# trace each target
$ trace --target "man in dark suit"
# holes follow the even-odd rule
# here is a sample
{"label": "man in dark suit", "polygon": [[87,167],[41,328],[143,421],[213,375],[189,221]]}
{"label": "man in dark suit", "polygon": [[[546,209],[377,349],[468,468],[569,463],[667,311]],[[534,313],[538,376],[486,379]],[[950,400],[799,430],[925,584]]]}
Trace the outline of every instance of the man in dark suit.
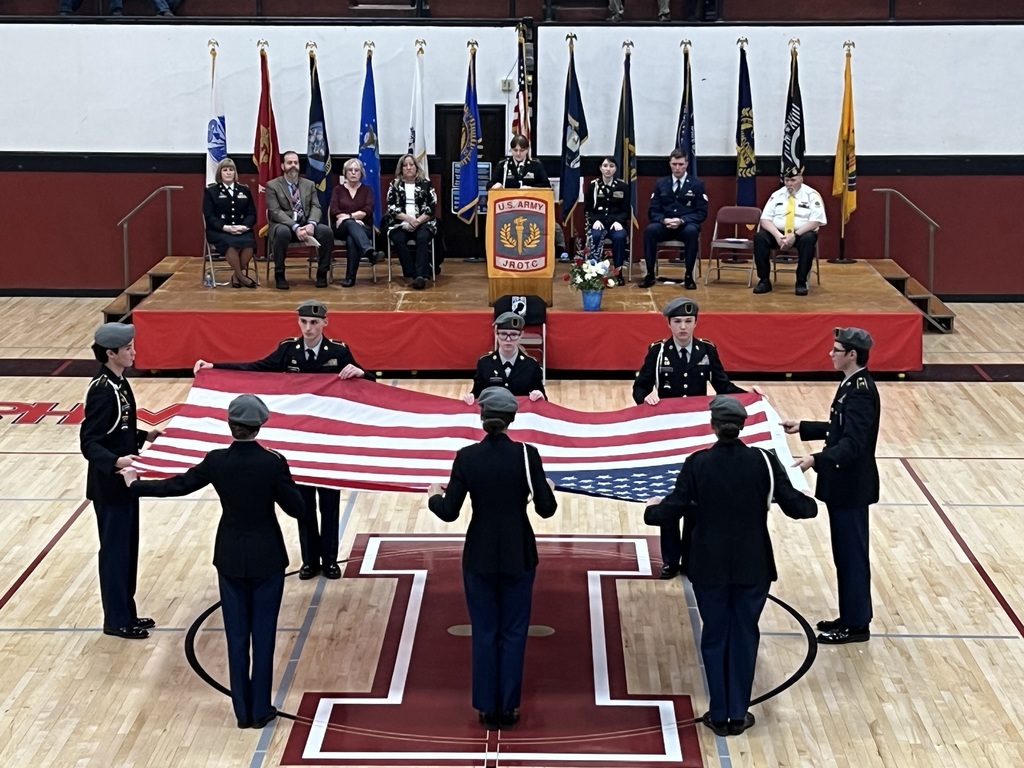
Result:
{"label": "man in dark suit", "polygon": [[[652,343],[633,386],[632,395],[635,403],[656,406],[662,398],[706,396],[709,381],[717,394],[734,394],[747,392],[731,382],[723,367],[714,344],[706,340],[693,338],[699,307],[695,301],[679,298],[669,301],[663,311],[672,334],[671,338]],[[668,579],[678,575],[682,546],[678,522],[669,522],[661,528],[661,548],[663,563],[661,578]]]}
{"label": "man in dark suit", "polygon": [[825,440],[823,451],[803,457],[797,464],[803,472],[812,467],[817,473],[816,498],[826,503],[838,586],[839,618],[817,622],[819,643],[838,644],[868,641],[870,637],[869,625],[872,618],[869,551],[869,505],[878,502],[880,486],[875,454],[880,422],[880,398],[875,384],[867,368],[872,339],[865,330],[852,328],[835,328],[831,356],[834,367],[845,375],[833,399],[828,422],[786,420],[782,424],[787,434],[799,434],[802,441]]}
{"label": "man in dark suit", "polygon": [[462,398],[468,404],[472,404],[487,387],[504,387],[516,396],[528,396],[532,402],[546,397],[541,367],[538,362],[521,350],[519,343],[525,323],[523,316],[513,312],[504,312],[493,323],[496,330],[497,348],[479,358],[474,376],[472,391]]}
{"label": "man in dark suit", "polygon": [[[195,363],[194,372],[207,368],[270,372],[335,374],[341,379],[360,378],[375,381],[375,375],[359,366],[345,343],[324,337],[324,330],[328,321],[326,304],[310,299],[297,308],[301,338],[284,339],[276,350],[262,360],[248,363],[223,363],[213,364],[201,359]],[[298,578],[305,580],[314,578],[322,570],[327,579],[338,579],[342,575],[337,560],[339,547],[340,493],[339,489],[301,485],[300,489],[309,511],[309,525],[300,520],[299,533],[303,563]],[[322,519],[319,533],[316,524],[317,495]]]}
{"label": "man in dark suit", "polygon": [[136,403],[125,373],[135,360],[134,325],[108,322],[95,332],[92,350],[96,359],[103,366],[91,382],[87,393],[80,433],[80,449],[88,464],[86,495],[95,508],[99,532],[99,580],[104,617],[103,634],[129,639],[145,639],[156,622],[151,618],[138,616],[135,599],[138,565],[139,535],[139,501],[130,495],[116,473],[130,466],[145,442],[155,440],[160,434],[159,430],[144,431],[137,428]]}
{"label": "man in dark suit", "polygon": [[266,200],[269,224],[269,235],[275,262],[275,282],[278,289],[286,290],[290,287],[285,277],[285,260],[288,244],[292,242],[307,243],[312,237],[319,243],[316,287],[326,288],[334,241],[333,233],[330,227],[322,223],[322,212],[314,182],[299,176],[299,158],[297,152],[289,151],[282,154],[282,165],[283,175],[268,182],[266,188]]}
{"label": "man in dark suit", "polygon": [[770,452],[747,446],[738,438],[748,414],[735,398],[720,395],[711,401],[711,426],[718,441],[710,448],[698,451],[687,457],[672,493],[666,499],[650,499],[643,519],[650,525],[677,524],[682,516],[687,534],[686,571],[692,584],[702,622],[701,651],[708,683],[710,706],[701,721],[719,736],[738,735],[754,724],[754,716],[748,711],[759,643],[758,619],[763,609],[771,582],[778,579],[767,521],[771,501],[776,501],[787,516],[797,519],[815,518],[818,510],[812,498],[795,490],[782,466]]}
{"label": "man in dark suit", "polygon": [[188,495],[212,483],[221,500],[222,514],[216,535],[213,563],[217,569],[228,653],[231,699],[239,728],[262,728],[278,715],[271,702],[275,642],[285,574],[289,559],[275,511],[275,502],[287,514],[301,520],[308,513],[284,457],[254,441],[261,427],[269,418],[269,409],[255,395],[242,395],[232,400],[228,408],[228,423],[234,441],[228,448],[211,451],[201,462],[183,474],[168,479],[139,481],[135,469],[124,470],[124,481],[135,496],[172,497]]}
{"label": "man in dark suit", "polygon": [[687,158],[681,150],[675,149],[670,156],[671,175],[658,180],[651,198],[648,213],[649,223],[644,233],[644,251],[647,273],[640,286],[644,288],[653,286],[655,282],[655,266],[658,243],[667,240],[679,240],[684,243],[686,271],[684,282],[686,289],[695,290],[696,284],[693,278],[694,265],[698,257],[700,225],[706,220],[708,200],[703,182],[694,176],[687,175]]}

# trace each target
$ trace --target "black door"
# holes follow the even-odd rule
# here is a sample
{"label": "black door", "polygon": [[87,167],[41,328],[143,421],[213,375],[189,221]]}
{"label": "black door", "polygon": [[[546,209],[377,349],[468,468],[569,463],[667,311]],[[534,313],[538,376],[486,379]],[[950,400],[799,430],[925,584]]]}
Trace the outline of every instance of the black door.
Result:
{"label": "black door", "polygon": [[[444,212],[439,221],[440,231],[448,258],[485,257],[486,216],[478,214],[475,224],[466,224],[453,212],[452,164],[460,159],[463,105],[435,105],[436,145],[440,152],[441,168],[441,190],[439,203]],[[510,137],[506,134],[505,105],[479,105],[483,145],[478,161],[496,163],[507,156]]]}

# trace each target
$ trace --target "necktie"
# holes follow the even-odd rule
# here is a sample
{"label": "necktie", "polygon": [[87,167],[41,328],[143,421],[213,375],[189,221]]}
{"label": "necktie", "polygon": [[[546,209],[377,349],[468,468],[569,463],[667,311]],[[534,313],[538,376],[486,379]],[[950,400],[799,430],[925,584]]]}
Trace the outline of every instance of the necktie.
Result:
{"label": "necktie", "polygon": [[792,234],[795,230],[795,224],[796,202],[795,195],[789,195],[787,201],[787,206],[785,222],[785,234]]}
{"label": "necktie", "polygon": [[510,377],[512,370],[512,364],[507,362],[506,361],[504,369],[506,378]]}
{"label": "necktie", "polygon": [[316,354],[314,350],[310,349],[306,349],[307,362],[314,362],[316,358]]}
{"label": "necktie", "polygon": [[291,192],[291,196],[294,215],[297,222],[304,220],[304,212],[299,193],[298,185],[289,185]]}
{"label": "necktie", "polygon": [[673,190],[674,194],[678,194],[681,185],[679,180],[675,180],[673,187]]}
{"label": "necktie", "polygon": [[684,368],[688,365],[688,360],[689,356],[687,348],[683,348],[680,353],[681,358]]}

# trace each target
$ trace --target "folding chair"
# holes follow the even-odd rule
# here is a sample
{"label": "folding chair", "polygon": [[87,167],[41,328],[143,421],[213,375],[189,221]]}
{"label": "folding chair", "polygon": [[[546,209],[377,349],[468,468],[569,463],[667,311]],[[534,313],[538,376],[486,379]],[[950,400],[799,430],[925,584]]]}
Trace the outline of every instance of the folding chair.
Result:
{"label": "folding chair", "polygon": [[[720,280],[722,270],[746,271],[748,275],[748,288],[752,285],[754,271],[753,254],[753,238],[756,233],[761,215],[760,208],[745,206],[723,206],[717,212],[709,253],[705,284],[710,282],[712,269],[716,271],[716,280]],[[723,235],[719,235],[720,225],[723,229]],[[730,235],[728,227],[732,227]]]}
{"label": "folding chair", "polygon": [[[535,295],[523,296],[506,295],[497,299],[494,304],[494,319],[506,312],[513,312],[524,317],[525,325],[519,344],[522,348],[539,348],[541,359],[542,380],[546,385],[546,313],[547,307],[543,299]],[[494,349],[497,349],[497,338],[495,333]]]}
{"label": "folding chair", "polygon": [[[226,281],[219,282],[216,277],[217,271],[230,271],[233,275],[233,270],[224,258],[211,243],[206,240],[206,228],[204,219],[203,225],[204,239],[204,281],[209,278],[209,286],[214,288],[231,285],[230,278]],[[254,258],[245,268],[245,274],[255,281],[259,286],[260,280]]]}
{"label": "folding chair", "polygon": [[[685,270],[685,242],[678,240],[667,240],[659,243],[656,250],[655,267],[655,279],[659,278],[663,267],[673,267],[680,266]],[[700,235],[698,235],[697,253],[694,262],[694,279],[701,277],[700,241]],[[663,253],[670,255],[666,258],[661,257]]]}
{"label": "folding chair", "polygon": [[[797,273],[798,256],[795,248],[782,249],[778,248],[772,248],[769,255],[772,266],[772,281],[776,282],[778,273]],[[820,238],[816,240],[811,269],[815,276],[817,285],[821,285],[820,274],[819,252]]]}

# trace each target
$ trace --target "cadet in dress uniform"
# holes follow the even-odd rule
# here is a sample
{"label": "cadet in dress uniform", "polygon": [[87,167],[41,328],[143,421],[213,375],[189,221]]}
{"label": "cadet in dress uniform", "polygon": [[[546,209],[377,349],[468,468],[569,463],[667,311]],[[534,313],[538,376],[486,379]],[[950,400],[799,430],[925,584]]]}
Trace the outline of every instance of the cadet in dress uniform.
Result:
{"label": "cadet in dress uniform", "polygon": [[[662,398],[706,396],[709,381],[717,394],[737,394],[747,391],[732,383],[722,366],[716,348],[711,342],[692,338],[700,306],[694,301],[678,297],[668,303],[663,310],[673,337],[652,344],[633,386],[632,395],[637,404],[657,405]],[[668,579],[678,575],[682,546],[679,525],[672,521],[661,528],[661,548],[663,563],[661,578]]]}
{"label": "cadet in dress uniform", "polygon": [[493,323],[498,340],[497,349],[482,356],[478,361],[471,392],[464,396],[464,401],[471,405],[487,387],[505,387],[515,396],[527,396],[533,401],[546,397],[543,380],[543,373],[539,363],[520,349],[518,344],[525,322],[522,316],[513,312],[504,312]]}
{"label": "cadet in dress uniform", "polygon": [[[595,255],[602,253],[602,241],[606,237],[611,240],[613,263],[616,268],[621,268],[625,264],[628,232],[630,224],[630,208],[629,189],[623,180],[616,178],[616,164],[613,157],[604,157],[600,166],[601,176],[591,181],[587,190],[585,204],[586,219],[591,236],[591,253]],[[624,278],[620,271],[618,278],[619,285],[624,285]]]}
{"label": "cadet in dress uniform", "polygon": [[788,167],[784,173],[784,187],[771,195],[762,213],[760,228],[754,237],[754,260],[759,281],[752,292],[756,294],[762,294],[772,291],[770,277],[770,251],[775,248],[796,248],[798,255],[795,290],[797,296],[808,295],[807,280],[813,261],[818,236],[817,229],[827,223],[823,202],[819,193],[803,183],[803,168]]}
{"label": "cadet in dress uniform", "polygon": [[838,644],[867,641],[870,637],[869,625],[872,618],[869,549],[869,505],[879,501],[879,476],[875,456],[880,420],[880,400],[876,385],[866,367],[873,341],[865,329],[835,328],[831,356],[834,367],[845,375],[831,404],[829,422],[786,420],[782,425],[788,434],[799,434],[801,441],[825,440],[823,451],[802,458],[797,464],[803,472],[812,467],[817,473],[816,498],[825,502],[829,516],[830,534],[838,586],[839,618],[817,622],[819,643]]}
{"label": "cadet in dress uniform", "polygon": [[[516,134],[510,141],[511,156],[495,164],[487,189],[498,188],[512,189],[525,188],[551,188],[551,183],[541,163],[537,160],[530,158],[530,140],[522,134]],[[554,235],[556,249],[560,252],[565,250],[564,231],[556,221]]]}
{"label": "cadet in dress uniform", "polygon": [[684,559],[702,621],[701,651],[708,683],[710,706],[701,721],[719,736],[738,735],[755,723],[749,708],[759,642],[758,620],[766,601],[771,581],[778,579],[766,517],[773,499],[787,516],[797,519],[815,518],[818,510],[812,498],[794,489],[784,469],[772,453],[746,445],[738,438],[748,414],[737,399],[720,395],[711,401],[711,426],[718,440],[713,447],[695,452],[686,459],[672,493],[664,499],[651,499],[645,512],[645,523],[662,526],[683,519],[688,546]]}
{"label": "cadet in dress uniform", "polygon": [[658,180],[651,197],[648,213],[649,223],[644,233],[644,251],[647,273],[641,285],[644,289],[655,284],[655,267],[658,243],[667,240],[679,240],[684,243],[686,271],[684,281],[685,289],[695,290],[697,286],[693,278],[694,265],[698,257],[700,225],[706,220],[708,200],[703,181],[687,173],[687,158],[681,150],[677,149],[670,154],[671,175]]}
{"label": "cadet in dress uniform", "polygon": [[139,481],[134,470],[126,470],[124,479],[134,496],[174,497],[187,495],[212,484],[220,497],[222,512],[216,535],[213,564],[217,568],[227,649],[232,704],[239,728],[262,728],[278,715],[271,703],[275,642],[285,574],[289,559],[275,511],[275,501],[286,514],[300,519],[308,513],[297,485],[292,480],[286,458],[254,441],[262,425],[270,418],[267,406],[255,395],[241,395],[230,402],[227,417],[233,441],[229,448],[213,450],[198,464],[183,474],[168,479]]}
{"label": "cadet in dress uniform", "polygon": [[225,259],[235,272],[230,283],[235,288],[257,288],[257,282],[246,274],[249,265],[253,257],[256,244],[252,229],[256,221],[256,210],[251,190],[246,186],[237,182],[237,171],[233,160],[226,158],[218,164],[215,184],[207,187],[204,194],[203,209],[206,226],[206,239]]}
{"label": "cadet in dress uniform", "polygon": [[[265,358],[251,363],[229,364],[224,363],[212,364],[203,360],[196,361],[194,372],[207,368],[269,372],[336,374],[341,379],[360,378],[375,382],[375,376],[358,365],[347,346],[342,342],[325,338],[323,332],[328,322],[326,305],[318,301],[310,300],[302,303],[297,310],[301,337],[287,339],[281,342],[276,350]],[[337,562],[339,542],[338,533],[340,514],[340,491],[336,489],[301,485],[300,490],[311,514],[312,527],[308,527],[300,520],[299,531],[303,563],[298,578],[305,580],[315,577],[323,569],[324,576],[330,579],[339,579],[342,574]],[[315,524],[318,495],[320,505],[321,527],[318,533]]]}
{"label": "cadet in dress uniform", "polygon": [[139,533],[139,503],[127,490],[116,472],[129,467],[146,441],[152,441],[161,434],[159,430],[145,431],[137,429],[136,405],[133,393],[124,374],[135,360],[134,325],[107,322],[95,332],[92,349],[97,361],[104,364],[88,388],[80,434],[81,451],[88,463],[86,496],[94,503],[99,531],[99,578],[104,617],[103,634],[129,639],[145,639],[156,622],[152,619],[138,616],[135,599],[138,565]]}
{"label": "cadet in dress uniform", "polygon": [[460,449],[455,458],[446,492],[437,483],[428,487],[428,509],[445,522],[456,521],[468,494],[473,510],[466,535],[463,556],[464,586],[472,630],[472,702],[485,729],[513,728],[519,719],[525,651],[538,557],[535,536],[526,513],[531,494],[537,514],[548,519],[558,509],[551,482],[546,479],[539,452],[533,446],[512,441],[506,431],[519,406],[509,390],[491,386],[480,395],[481,420],[487,435],[479,443]]}

